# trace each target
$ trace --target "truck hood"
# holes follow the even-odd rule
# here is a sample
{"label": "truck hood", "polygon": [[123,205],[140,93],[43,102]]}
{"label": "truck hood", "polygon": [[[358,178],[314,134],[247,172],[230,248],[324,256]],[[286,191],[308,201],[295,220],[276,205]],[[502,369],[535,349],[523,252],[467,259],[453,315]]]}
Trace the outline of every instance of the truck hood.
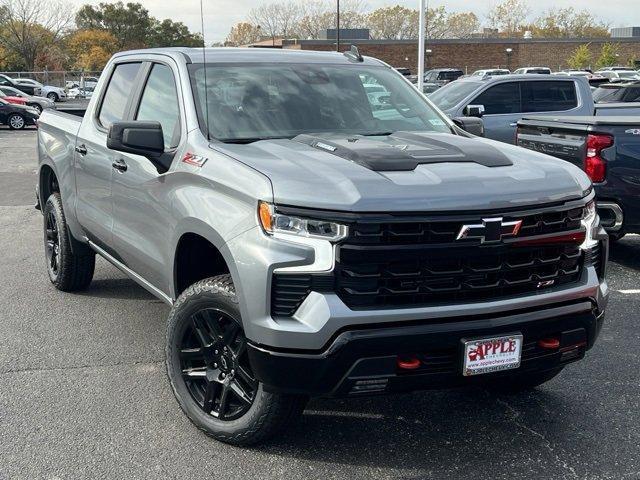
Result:
{"label": "truck hood", "polygon": [[247,145],[212,143],[211,147],[261,172],[271,180],[275,204],[322,209],[361,212],[401,211],[447,211],[503,209],[567,201],[584,197],[591,188],[591,182],[581,170],[568,163],[549,156],[506,144],[479,138],[469,138],[443,133],[431,134],[399,132],[389,136],[370,137],[335,135],[303,135],[290,139],[262,140]]}

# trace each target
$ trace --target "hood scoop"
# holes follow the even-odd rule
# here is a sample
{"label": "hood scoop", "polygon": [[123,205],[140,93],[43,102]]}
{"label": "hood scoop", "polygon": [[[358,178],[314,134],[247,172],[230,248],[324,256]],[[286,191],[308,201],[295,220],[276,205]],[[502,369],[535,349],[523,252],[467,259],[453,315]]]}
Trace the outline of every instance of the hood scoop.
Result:
{"label": "hood scoop", "polygon": [[353,162],[374,171],[412,171],[419,165],[424,164],[453,162],[472,162],[488,167],[512,166],[512,162],[496,147],[480,141],[450,134],[433,134],[410,132],[397,132],[382,139],[376,139],[359,135],[329,134],[304,134],[296,136],[293,140]]}

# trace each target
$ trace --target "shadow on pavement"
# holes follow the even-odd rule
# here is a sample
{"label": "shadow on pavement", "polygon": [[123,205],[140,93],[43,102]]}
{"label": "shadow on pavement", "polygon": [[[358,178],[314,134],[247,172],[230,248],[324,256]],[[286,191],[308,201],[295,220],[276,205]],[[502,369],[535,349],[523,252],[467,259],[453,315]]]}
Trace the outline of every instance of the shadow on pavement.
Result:
{"label": "shadow on pavement", "polygon": [[107,278],[105,279],[94,279],[86,290],[80,292],[76,292],[77,295],[98,298],[102,298],[124,300],[144,300],[162,302],[133,281],[128,278]]}
{"label": "shadow on pavement", "polygon": [[619,241],[610,244],[609,260],[613,262],[635,270],[640,270],[640,241],[638,241],[638,237],[626,237]]}

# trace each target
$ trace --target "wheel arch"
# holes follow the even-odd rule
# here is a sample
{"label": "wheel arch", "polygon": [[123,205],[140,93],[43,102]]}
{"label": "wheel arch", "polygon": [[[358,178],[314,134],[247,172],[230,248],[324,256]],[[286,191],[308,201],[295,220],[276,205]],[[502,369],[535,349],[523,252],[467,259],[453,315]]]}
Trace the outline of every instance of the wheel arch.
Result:
{"label": "wheel arch", "polygon": [[240,285],[237,281],[238,273],[233,257],[225,245],[224,239],[210,226],[198,218],[189,218],[184,220],[176,230],[175,237],[173,243],[173,260],[171,270],[172,279],[171,292],[173,299],[177,298],[188,286],[202,279],[223,274],[230,274],[238,292]]}

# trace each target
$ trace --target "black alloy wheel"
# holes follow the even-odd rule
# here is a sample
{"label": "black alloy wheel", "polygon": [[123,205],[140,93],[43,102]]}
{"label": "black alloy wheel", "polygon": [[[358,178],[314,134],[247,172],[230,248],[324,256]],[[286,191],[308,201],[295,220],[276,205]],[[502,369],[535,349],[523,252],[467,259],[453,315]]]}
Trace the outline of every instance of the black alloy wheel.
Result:
{"label": "black alloy wheel", "polygon": [[230,421],[242,417],[251,407],[258,389],[258,382],[253,375],[248,359],[246,348],[246,340],[238,323],[223,311],[213,308],[204,308],[192,314],[181,341],[179,355],[182,375],[190,395],[205,413],[221,420]]}
{"label": "black alloy wheel", "polygon": [[60,238],[57,221],[53,211],[49,210],[46,214],[45,223],[45,248],[47,264],[51,278],[57,278],[59,273],[60,259]]}

